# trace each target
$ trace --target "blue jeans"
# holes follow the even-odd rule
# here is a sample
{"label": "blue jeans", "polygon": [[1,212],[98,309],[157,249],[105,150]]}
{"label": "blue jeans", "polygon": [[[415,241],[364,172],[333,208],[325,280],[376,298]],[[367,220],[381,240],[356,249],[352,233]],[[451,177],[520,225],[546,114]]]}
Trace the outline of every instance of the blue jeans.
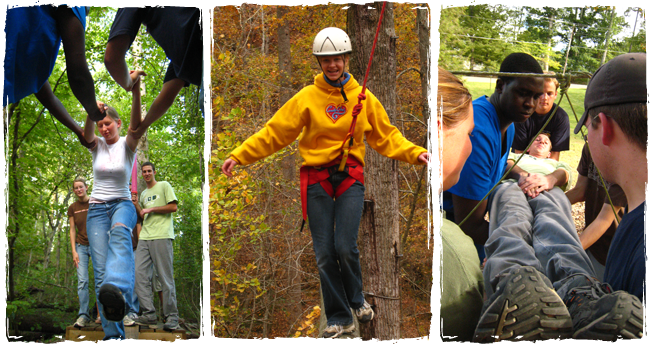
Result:
{"label": "blue jeans", "polygon": [[[88,237],[91,249],[95,278],[95,289],[97,296],[103,283],[109,283],[118,287],[123,294],[126,304],[126,310],[134,308],[132,304],[134,283],[134,257],[132,246],[131,233],[136,224],[137,217],[135,208],[131,200],[116,200],[104,203],[90,203],[87,218],[87,227]],[[122,321],[118,322],[109,321],[102,315],[102,325],[105,335],[104,339],[125,338],[124,326]],[[100,312],[103,314],[103,305],[98,302]]]}
{"label": "blue jeans", "polygon": [[[327,194],[320,184],[309,185],[307,192],[307,211],[309,223],[320,279],[328,326],[333,325],[347,325],[353,323],[350,307],[357,309],[363,306],[364,298],[362,292],[362,278],[357,245],[358,230],[363,209],[365,187],[357,181],[348,190],[335,200]],[[348,175],[344,172],[337,172],[328,178],[335,189]]]}
{"label": "blue jeans", "polygon": [[90,247],[87,245],[82,245],[76,242],[76,251],[79,257],[79,263],[77,268],[78,286],[78,294],[80,306],[79,309],[78,316],[82,316],[86,318],[86,320],[90,320],[89,305],[89,275],[88,270],[90,255]]}
{"label": "blue jeans", "polygon": [[572,281],[577,275],[595,277],[593,267],[579,240],[571,214],[571,206],[568,199],[559,188],[544,192],[532,200],[525,195],[516,183],[506,182],[495,189],[489,203],[490,215],[489,237],[485,245],[485,250],[488,258],[483,272],[487,297],[489,299],[502,277],[521,266],[532,266],[548,277],[561,299],[568,290],[562,287]]}

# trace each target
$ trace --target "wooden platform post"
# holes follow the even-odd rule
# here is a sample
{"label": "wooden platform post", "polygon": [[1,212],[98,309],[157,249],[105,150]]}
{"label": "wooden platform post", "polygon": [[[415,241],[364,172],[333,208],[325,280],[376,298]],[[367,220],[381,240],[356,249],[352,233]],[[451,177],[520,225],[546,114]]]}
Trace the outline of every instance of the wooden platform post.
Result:
{"label": "wooden platform post", "polygon": [[[160,323],[154,326],[142,326],[138,325],[127,327],[125,327],[125,335],[127,339],[137,339],[154,340],[173,341],[187,338],[185,330],[181,329],[170,331],[163,330],[164,324]],[[101,325],[92,324],[95,326],[89,326],[82,328],[77,328],[71,325],[66,328],[66,334],[65,339],[72,341],[101,341],[104,337],[104,333]]]}

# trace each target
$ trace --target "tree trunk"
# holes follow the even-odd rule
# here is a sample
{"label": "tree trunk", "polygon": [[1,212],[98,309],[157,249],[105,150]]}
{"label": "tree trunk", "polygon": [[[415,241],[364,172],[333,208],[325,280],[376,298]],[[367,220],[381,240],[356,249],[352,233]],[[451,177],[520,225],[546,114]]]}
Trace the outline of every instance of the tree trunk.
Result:
{"label": "tree trunk", "polygon": [[[278,6],[277,11],[277,17],[280,23],[277,30],[278,40],[278,53],[280,89],[280,106],[287,102],[295,93],[291,88],[292,84],[292,68],[290,36],[290,27],[287,22],[283,19],[288,10],[287,6]],[[291,154],[283,158],[281,166],[284,178],[289,181],[296,178],[295,173],[296,163],[295,154]]]}
{"label": "tree trunk", "polygon": [[[146,132],[140,139],[137,146],[136,157],[136,172],[140,174],[140,169],[143,163],[148,162],[148,135]],[[136,37],[132,46],[134,61],[134,69],[141,70],[140,61],[140,56],[142,56],[142,48],[140,39]],[[146,184],[143,178],[137,178],[137,183],[138,197],[146,188]],[[145,99],[146,93],[146,83],[144,79],[141,79],[141,99]],[[141,105],[142,109],[141,114],[143,120],[147,115],[146,104],[142,103]]]}
{"label": "tree trunk", "polygon": [[613,7],[611,10],[611,14],[610,21],[607,32],[606,33],[606,38],[605,43],[604,50],[601,61],[601,65],[605,64],[607,55],[609,42],[613,23],[615,16],[615,10]]}
{"label": "tree trunk", "polygon": [[18,160],[20,142],[18,134],[21,117],[21,111],[16,109],[19,101],[9,107],[8,115],[9,119],[6,126],[10,127],[12,116],[15,122],[12,140],[12,147],[10,172],[13,176],[13,193],[9,192],[10,198],[13,197],[10,201],[10,215],[9,224],[13,223],[13,229],[10,224],[8,232],[8,270],[8,291],[7,300],[12,301],[15,297],[15,277],[14,273],[15,261],[15,243],[21,228],[18,219],[18,200],[17,196],[19,188],[19,175],[17,172],[19,169]]}
{"label": "tree trunk", "polygon": [[[377,338],[381,340],[400,339],[400,310],[399,267],[400,247],[399,243],[398,190],[398,162],[387,158],[368,148],[365,159],[365,184],[366,190],[363,214],[359,231],[359,248],[363,277],[365,298],[373,307],[376,313],[376,319],[361,328],[361,334],[364,339]],[[396,111],[396,37],[394,29],[392,4],[387,3],[368,80],[368,86],[381,102],[393,122]],[[354,48],[349,68],[354,76],[362,83],[371,51],[382,3],[373,3],[366,5],[353,5],[349,7],[347,15],[347,30]]]}
{"label": "tree trunk", "polygon": [[550,54],[552,47],[554,31],[555,15],[556,14],[551,14],[549,18],[549,37],[547,43],[547,51],[546,58],[544,61],[544,71],[548,71],[549,69]]}
{"label": "tree trunk", "polygon": [[[287,6],[277,6],[277,18],[279,22],[277,32],[277,38],[278,42],[277,46],[278,52],[280,90],[279,107],[285,103],[295,94],[291,88],[292,82],[292,68],[290,34],[290,26],[284,17],[288,10]],[[288,240],[291,244],[289,247],[289,255],[286,278],[288,293],[287,304],[291,323],[297,320],[302,313],[302,305],[301,307],[302,293],[301,287],[302,281],[302,276],[301,272],[299,245],[294,245],[299,239],[300,233],[296,231],[290,231]],[[295,154],[291,154],[284,157],[281,162],[281,168],[284,179],[289,182],[295,179],[296,160]]]}
{"label": "tree trunk", "polygon": [[[433,122],[433,88],[431,43],[429,40],[429,25],[427,19],[427,3],[423,1],[418,1],[417,8],[417,21],[418,39],[420,42],[420,85],[422,92],[422,115],[424,122],[430,127]],[[435,151],[435,135],[430,133],[430,129],[428,129],[427,136],[424,146],[429,152]],[[429,179],[429,193],[435,196],[435,184],[433,181],[436,174],[436,170],[428,167],[427,172]],[[434,217],[436,216],[436,210],[435,197],[431,197],[431,203],[429,206]]]}

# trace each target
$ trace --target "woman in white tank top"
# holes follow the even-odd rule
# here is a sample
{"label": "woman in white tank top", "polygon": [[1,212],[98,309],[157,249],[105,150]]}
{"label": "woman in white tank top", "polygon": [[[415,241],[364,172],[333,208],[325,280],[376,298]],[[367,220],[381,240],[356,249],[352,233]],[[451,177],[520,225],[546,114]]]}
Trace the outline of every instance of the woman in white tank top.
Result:
{"label": "woman in white tank top", "polygon": [[[129,185],[138,139],[129,134],[125,137],[120,137],[122,122],[116,110],[98,101],[98,107],[108,115],[96,123],[100,136],[95,136],[95,123],[87,117],[84,135],[88,142],[94,142],[94,147],[90,149],[93,159],[94,188],[90,198],[90,203],[87,218],[87,230],[94,270],[96,293],[102,319],[102,325],[105,335],[104,339],[125,338],[123,319],[127,310],[132,309],[134,279],[134,257],[132,247],[131,234],[136,224],[137,217],[135,208],[131,200]],[[130,74],[137,81],[132,90],[133,96],[130,123],[130,128],[137,128],[141,121],[140,76],[145,74],[141,70]]]}

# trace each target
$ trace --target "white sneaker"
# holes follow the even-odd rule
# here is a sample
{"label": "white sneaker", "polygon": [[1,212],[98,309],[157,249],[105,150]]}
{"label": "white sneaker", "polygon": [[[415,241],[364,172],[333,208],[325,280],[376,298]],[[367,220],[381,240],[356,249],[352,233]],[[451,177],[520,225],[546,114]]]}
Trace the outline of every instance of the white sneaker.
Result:
{"label": "white sneaker", "polygon": [[364,303],[362,307],[358,309],[354,310],[357,318],[360,323],[366,323],[371,321],[374,317],[374,312],[371,307],[371,306],[368,302],[364,300]]}
{"label": "white sneaker", "polygon": [[78,328],[82,328],[89,325],[91,321],[85,317],[80,315],[74,324],[74,326]]}
{"label": "white sneaker", "polygon": [[135,320],[128,314],[123,318],[123,322],[124,326],[134,326],[135,324]]}
{"label": "white sneaker", "polygon": [[322,336],[324,337],[322,338],[336,338],[344,334],[352,333],[355,329],[354,323],[347,325],[331,325],[326,328],[323,332]]}

